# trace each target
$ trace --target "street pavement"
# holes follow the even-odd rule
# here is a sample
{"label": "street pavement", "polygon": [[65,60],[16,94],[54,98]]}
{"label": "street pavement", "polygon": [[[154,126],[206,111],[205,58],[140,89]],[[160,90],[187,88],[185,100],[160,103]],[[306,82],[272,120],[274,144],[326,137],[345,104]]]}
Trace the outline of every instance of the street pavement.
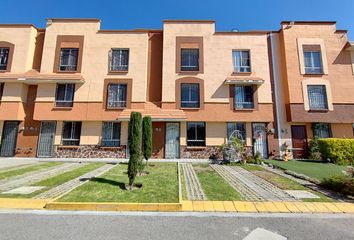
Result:
{"label": "street pavement", "polygon": [[138,212],[123,213],[111,212],[75,212],[45,211],[0,211],[0,240],[57,240],[62,239],[69,240],[74,239],[99,240],[152,239],[156,240],[195,239],[232,239],[259,240],[304,239],[308,240],[315,239],[344,239],[354,239],[354,215],[336,214],[319,214],[253,214],[199,213],[160,213]]}

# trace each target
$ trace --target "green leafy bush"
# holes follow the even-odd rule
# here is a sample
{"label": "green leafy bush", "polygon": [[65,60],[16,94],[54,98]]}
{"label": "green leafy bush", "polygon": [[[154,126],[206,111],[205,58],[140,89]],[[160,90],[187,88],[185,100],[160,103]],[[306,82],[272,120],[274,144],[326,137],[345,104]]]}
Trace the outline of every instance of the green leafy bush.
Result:
{"label": "green leafy bush", "polygon": [[314,160],[322,160],[322,154],[321,154],[318,141],[320,139],[317,137],[315,137],[310,141],[309,146],[309,159]]}
{"label": "green leafy bush", "polygon": [[354,196],[354,178],[353,178],[350,176],[343,176],[337,175],[339,176],[333,176],[329,178],[324,179],[321,183],[322,186],[326,188],[340,193],[344,195],[349,195]]}
{"label": "green leafy bush", "polygon": [[325,159],[325,160],[329,158],[333,162],[340,165],[354,165],[354,139],[345,139],[333,138],[329,138],[327,139],[319,139],[318,141],[319,149],[322,155],[323,159]]}

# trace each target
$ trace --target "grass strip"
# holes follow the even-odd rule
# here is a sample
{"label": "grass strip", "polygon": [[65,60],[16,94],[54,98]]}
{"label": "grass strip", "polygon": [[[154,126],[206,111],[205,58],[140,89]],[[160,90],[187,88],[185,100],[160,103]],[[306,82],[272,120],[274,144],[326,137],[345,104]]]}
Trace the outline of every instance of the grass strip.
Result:
{"label": "grass strip", "polygon": [[217,201],[220,201],[243,200],[240,194],[216,172],[207,164],[194,164],[193,166],[199,180],[202,188],[208,200]]}
{"label": "grass strip", "polygon": [[137,176],[135,182],[143,184],[142,188],[133,190],[125,190],[125,186],[128,182],[127,169],[127,164],[120,164],[98,178],[93,178],[88,182],[72,191],[58,200],[61,202],[119,202],[154,203],[178,203],[178,188],[177,163],[155,163],[149,165],[145,170],[149,172],[149,174],[142,176]]}

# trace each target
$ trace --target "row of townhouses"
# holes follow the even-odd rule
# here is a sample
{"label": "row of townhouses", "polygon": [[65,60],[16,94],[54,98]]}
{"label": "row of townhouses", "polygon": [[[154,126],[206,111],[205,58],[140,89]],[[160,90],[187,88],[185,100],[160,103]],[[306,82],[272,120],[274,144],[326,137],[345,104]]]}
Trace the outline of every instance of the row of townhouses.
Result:
{"label": "row of townhouses", "polygon": [[280,157],[288,150],[296,158],[305,158],[309,140],[315,136],[323,137],[353,138],[354,108],[354,43],[348,41],[346,30],[336,30],[336,22],[282,22],[279,31],[239,31],[221,32],[215,31],[215,21],[165,20],[162,30],[101,30],[99,19],[47,19],[46,28],[42,29],[29,24],[0,24],[0,131],[1,141],[0,156],[5,157],[31,157],[128,158],[127,139],[130,113],[135,110],[153,118],[153,158],[207,158],[220,156],[219,149],[234,134],[255,153],[259,152],[264,157]]}

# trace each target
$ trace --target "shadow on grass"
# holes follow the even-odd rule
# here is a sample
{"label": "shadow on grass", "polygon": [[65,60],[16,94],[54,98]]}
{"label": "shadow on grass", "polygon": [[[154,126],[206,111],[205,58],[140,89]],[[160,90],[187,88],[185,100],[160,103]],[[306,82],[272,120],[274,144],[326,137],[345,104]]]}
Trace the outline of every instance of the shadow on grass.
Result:
{"label": "shadow on grass", "polygon": [[[88,180],[92,182],[95,182],[117,186],[122,190],[126,190],[125,183],[119,182],[113,180],[102,178],[97,178],[93,177],[95,178],[85,179]],[[84,181],[84,179],[81,179],[79,180]]]}

